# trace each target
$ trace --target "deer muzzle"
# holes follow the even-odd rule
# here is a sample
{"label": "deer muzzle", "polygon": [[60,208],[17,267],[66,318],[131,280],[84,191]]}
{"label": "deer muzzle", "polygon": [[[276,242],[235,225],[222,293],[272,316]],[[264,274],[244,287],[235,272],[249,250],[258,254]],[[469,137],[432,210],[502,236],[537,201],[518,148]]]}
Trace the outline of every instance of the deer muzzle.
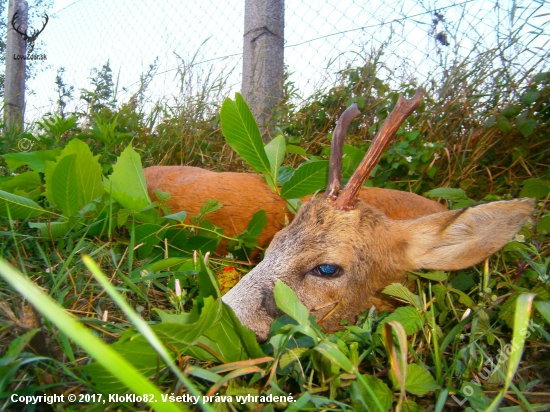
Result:
{"label": "deer muzzle", "polygon": [[248,274],[240,280],[238,284],[229,291],[222,299],[224,303],[231,307],[235,314],[242,324],[254,332],[259,342],[266,341],[268,337],[271,323],[283,313],[276,306],[273,295],[274,281],[270,276],[264,276],[265,272],[263,261]]}

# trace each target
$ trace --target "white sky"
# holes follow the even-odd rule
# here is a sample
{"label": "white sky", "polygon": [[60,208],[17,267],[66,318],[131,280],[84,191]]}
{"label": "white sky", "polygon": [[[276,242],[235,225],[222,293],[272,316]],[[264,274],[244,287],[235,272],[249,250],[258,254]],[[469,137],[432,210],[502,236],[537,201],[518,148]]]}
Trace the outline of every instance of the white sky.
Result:
{"label": "white sky", "polygon": [[[54,80],[58,67],[65,67],[64,83],[75,86],[75,98],[79,97],[81,88],[90,88],[90,69],[101,67],[108,59],[119,84],[119,103],[126,100],[139,87],[139,77],[158,56],[159,62],[158,74],[149,90],[152,101],[162,97],[168,102],[177,96],[180,86],[177,68],[181,61],[209,62],[197,65],[191,71],[195,87],[204,82],[208,72],[228,78],[227,92],[238,91],[240,87],[244,0],[164,0],[155,2],[123,0],[55,0],[47,28],[38,37],[47,59],[40,74],[28,84],[35,94],[27,97],[27,120],[35,118],[46,111],[54,109],[56,100]],[[383,59],[388,71],[395,71],[403,76],[426,77],[440,69],[441,63],[455,52],[464,55],[475,47],[482,49],[494,45],[497,37],[516,29],[527,19],[529,25],[522,28],[522,39],[534,38],[528,48],[537,52],[537,56],[548,55],[550,3],[540,0],[495,1],[467,0],[287,0],[285,14],[285,62],[298,89],[305,95],[324,81],[329,83],[336,72],[352,61],[359,63],[372,48],[377,48],[383,41],[390,41]],[[445,23],[438,24],[437,32],[445,29],[451,46],[443,48],[437,43],[431,30],[434,9],[445,15]],[[528,66],[531,55],[524,54],[517,63]],[[508,9],[516,4],[515,20],[508,19]],[[541,26],[544,30],[538,36],[524,34]],[[503,52],[513,60],[519,47]],[[542,8],[532,13],[538,3]],[[31,27],[41,23],[31,21]]]}

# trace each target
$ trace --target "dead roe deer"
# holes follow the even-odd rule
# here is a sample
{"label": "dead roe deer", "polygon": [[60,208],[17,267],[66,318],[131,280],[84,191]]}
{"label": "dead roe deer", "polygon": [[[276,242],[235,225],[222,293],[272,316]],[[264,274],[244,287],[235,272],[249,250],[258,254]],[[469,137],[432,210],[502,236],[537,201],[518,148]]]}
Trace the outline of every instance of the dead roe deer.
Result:
{"label": "dead roe deer", "polygon": [[[374,306],[379,310],[394,308],[394,302],[379,293],[389,283],[406,281],[406,271],[422,269],[459,270],[477,264],[504,246],[525,224],[533,212],[535,204],[531,198],[495,202],[448,212],[437,203],[409,193],[363,187],[364,183],[403,121],[409,116],[422,100],[421,88],[410,101],[400,97],[392,113],[388,116],[360,165],[345,187],[341,189],[341,153],[346,130],[352,120],[359,112],[355,106],[347,109],[339,120],[333,137],[328,186],[323,197],[309,201],[302,206],[291,224],[274,234],[282,226],[279,213],[284,213],[284,203],[255,175],[210,172],[192,168],[193,175],[186,178],[184,173],[179,176],[180,188],[170,186],[166,181],[149,179],[160,174],[159,169],[146,171],[150,192],[157,186],[173,195],[182,194],[178,209],[190,210],[182,198],[196,202],[216,198],[224,204],[230,199],[235,210],[222,223],[213,219],[214,224],[235,229],[240,209],[251,216],[257,210],[266,209],[271,219],[264,242],[273,237],[262,261],[222,298],[230,306],[244,325],[255,332],[260,341],[268,338],[270,323],[282,313],[276,306],[273,295],[274,284],[278,278],[292,288],[300,300],[316,318],[326,332],[338,330],[342,319],[353,322],[357,314]],[[175,174],[187,171],[180,168]]]}
{"label": "dead roe deer", "polygon": [[[313,200],[303,205],[290,225],[277,233],[266,251],[264,259],[232,289],[223,298],[244,325],[254,331],[260,340],[267,339],[271,322],[281,314],[274,301],[273,292],[275,281],[279,279],[291,287],[301,301],[317,319],[325,331],[337,331],[343,318],[352,323],[358,313],[374,306],[379,310],[393,308],[394,302],[379,294],[383,288],[393,282],[403,282],[406,278],[406,271],[422,269],[457,270],[477,264],[504,246],[522,227],[533,212],[535,203],[529,199],[496,202],[458,210],[439,212],[411,219],[399,220],[390,218],[380,209],[362,201],[358,195],[362,186],[401,124],[421,101],[422,93],[419,89],[410,102],[400,97],[395,108],[383,125],[362,162],[343,190],[341,190],[341,150],[333,146],[329,172],[329,184],[323,198]],[[342,141],[333,138],[333,145],[341,145]]]}

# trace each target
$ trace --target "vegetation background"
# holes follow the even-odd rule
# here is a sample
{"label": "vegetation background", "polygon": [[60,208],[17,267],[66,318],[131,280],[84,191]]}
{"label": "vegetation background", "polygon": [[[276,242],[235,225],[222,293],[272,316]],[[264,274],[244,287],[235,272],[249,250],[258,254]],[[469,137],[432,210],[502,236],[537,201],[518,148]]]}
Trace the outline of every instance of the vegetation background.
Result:
{"label": "vegetation background", "polygon": [[[185,408],[182,402],[160,402],[162,394],[220,396],[218,401],[201,406],[206,410],[387,410],[394,409],[415,410],[543,410],[548,408],[549,279],[550,185],[550,75],[543,60],[532,60],[530,65],[508,58],[504,50],[513,49],[519,40],[510,34],[496,47],[449,59],[441,75],[422,81],[386,69],[385,46],[360,53],[361,59],[339,69],[333,82],[304,96],[290,79],[284,84],[285,96],[276,110],[273,137],[282,136],[287,151],[278,172],[281,185],[301,164],[326,159],[335,120],[345,107],[357,101],[363,115],[350,128],[345,151],[345,177],[354,168],[401,92],[409,97],[420,84],[427,90],[424,102],[403,128],[367,184],[416,192],[445,201],[451,209],[502,198],[533,197],[539,202],[534,222],[501,251],[479,267],[451,274],[435,272],[409,275],[418,288],[413,294],[395,286],[385,291],[405,304],[392,314],[368,312],[342,332],[328,336],[322,333],[284,285],[276,290],[286,316],[274,325],[271,340],[261,348],[217,298],[222,292],[254,265],[245,258],[253,246],[261,216],[232,242],[232,255],[218,256],[213,253],[223,234],[208,219],[208,213],[221,206],[212,201],[188,224],[183,224],[184,211],[170,211],[127,182],[141,182],[140,166],[186,164],[221,171],[252,171],[252,167],[227,144],[220,126],[220,108],[229,94],[224,82],[182,64],[178,100],[150,102],[147,92],[154,74],[144,71],[138,92],[120,101],[117,78],[108,62],[94,69],[89,85],[77,98],[60,71],[55,83],[58,99],[54,109],[19,134],[5,130],[0,139],[2,175],[0,182],[0,295],[0,400],[5,408],[19,409],[11,395],[82,394],[83,404],[55,404],[55,410],[120,408],[134,410]],[[237,402],[237,395],[292,395],[297,402]],[[107,394],[154,394],[159,402],[110,400]],[[80,100],[79,110],[69,110],[68,101]]]}

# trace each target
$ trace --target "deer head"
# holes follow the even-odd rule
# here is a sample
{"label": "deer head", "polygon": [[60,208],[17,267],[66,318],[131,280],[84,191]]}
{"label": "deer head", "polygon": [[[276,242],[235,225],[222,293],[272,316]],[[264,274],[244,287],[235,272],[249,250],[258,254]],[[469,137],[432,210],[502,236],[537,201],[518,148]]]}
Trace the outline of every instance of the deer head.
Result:
{"label": "deer head", "polygon": [[341,147],[349,123],[359,112],[356,107],[347,109],[339,120],[333,138],[328,187],[323,198],[313,200],[303,205],[290,225],[277,233],[266,251],[264,259],[231,290],[223,298],[244,325],[255,332],[259,340],[267,339],[271,322],[281,314],[275,304],[273,292],[275,282],[278,278],[291,287],[325,331],[331,332],[339,329],[341,318],[353,322],[358,313],[374,306],[379,310],[393,308],[393,302],[381,295],[381,290],[390,283],[405,281],[407,271],[422,269],[458,270],[477,264],[504,246],[528,220],[534,209],[534,200],[528,199],[496,202],[458,210],[441,212],[407,220],[392,220],[379,209],[363,202],[357,196],[362,186],[401,124],[418,105],[423,97],[420,88],[412,99],[407,100],[400,96],[395,108],[381,128],[362,162],[343,190],[341,190]]}

